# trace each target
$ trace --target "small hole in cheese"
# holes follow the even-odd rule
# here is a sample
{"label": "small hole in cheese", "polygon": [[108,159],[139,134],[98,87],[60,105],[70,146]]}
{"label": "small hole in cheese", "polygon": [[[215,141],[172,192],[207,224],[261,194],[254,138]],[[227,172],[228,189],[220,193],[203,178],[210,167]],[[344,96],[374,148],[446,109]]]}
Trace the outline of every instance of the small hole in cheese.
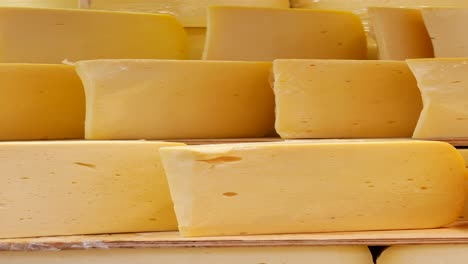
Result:
{"label": "small hole in cheese", "polygon": [[239,193],[231,192],[227,192],[223,193],[224,196],[231,197],[239,195],[237,194]]}

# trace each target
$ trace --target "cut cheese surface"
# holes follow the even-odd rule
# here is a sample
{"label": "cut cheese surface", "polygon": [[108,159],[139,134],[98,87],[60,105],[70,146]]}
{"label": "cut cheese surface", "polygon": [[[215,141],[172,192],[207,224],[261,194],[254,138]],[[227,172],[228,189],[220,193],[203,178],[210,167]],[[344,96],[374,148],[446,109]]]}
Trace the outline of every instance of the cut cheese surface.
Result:
{"label": "cut cheese surface", "polygon": [[377,264],[440,264],[444,263],[457,264],[463,264],[467,263],[468,257],[468,245],[452,245],[449,244],[445,245],[405,245],[393,246],[386,249],[377,260]]}
{"label": "cut cheese surface", "polygon": [[468,23],[468,8],[424,8],[422,12],[426,27],[430,35],[434,47],[435,57],[447,58],[452,57],[460,57],[464,58],[468,57],[468,37],[466,37],[466,26]]}
{"label": "cut cheese surface", "polygon": [[0,238],[106,233],[176,230],[177,226],[166,178],[159,156],[159,148],[164,147],[182,145],[178,143],[150,142],[100,141],[59,141],[55,142],[8,142],[0,143],[0,200]]}
{"label": "cut cheese surface", "polygon": [[419,9],[373,7],[368,9],[373,33],[377,42],[379,53],[379,59],[386,60],[403,60],[413,58],[430,58],[434,57],[433,49],[431,40],[427,31]]}
{"label": "cut cheese surface", "polygon": [[373,264],[371,253],[368,248],[364,246],[305,246],[303,247],[269,247],[247,248],[161,248],[105,249],[50,251],[16,252],[0,252],[0,264],[61,264],[65,263],[70,264],[125,264],[130,263],[137,264],[160,263],[183,264],[191,263],[196,264],[228,264],[251,263],[286,264],[308,264],[312,263],[323,264]]}
{"label": "cut cheese surface", "polygon": [[[459,153],[461,154],[465,161],[467,169],[468,169],[468,149],[458,149]],[[466,202],[465,202],[465,206],[462,214],[459,220],[468,221],[468,203]],[[465,178],[465,201],[467,201],[468,201],[468,177],[466,177]],[[467,175],[468,176],[468,172]]]}
{"label": "cut cheese surface", "polygon": [[84,84],[87,103],[85,138],[90,139],[126,139],[225,138],[261,137],[271,135],[274,130],[274,98],[269,82],[271,63],[265,62],[228,62],[182,61],[134,60],[98,60],[77,62],[76,69]]}
{"label": "cut cheese surface", "polygon": [[28,7],[49,8],[78,8],[79,6],[79,0],[0,0],[0,6],[19,7]]}
{"label": "cut cheese surface", "polygon": [[223,6],[249,6],[266,7],[289,8],[289,0],[203,0],[80,0],[81,8],[85,8],[102,10],[123,11],[152,12],[150,13],[165,13],[173,15],[186,27],[206,27],[207,23],[207,8],[212,5]]}
{"label": "cut cheese surface", "polygon": [[274,89],[276,104],[276,130],[282,138],[362,138],[411,137],[421,110],[421,98],[414,77],[405,62],[391,61],[318,60],[275,60],[274,65]]}
{"label": "cut cheese surface", "polygon": [[0,121],[0,140],[29,140],[52,139],[79,139],[84,137],[85,100],[82,84],[73,67],[65,65],[25,64],[0,64]]}
{"label": "cut cheese surface", "polygon": [[459,153],[448,143],[404,140],[328,140],[322,141],[297,141],[270,143],[256,143],[171,147],[161,149],[161,155],[169,183],[181,234],[185,236],[205,236],[316,232],[370,230],[415,229],[440,227],[451,223],[457,219],[463,207],[464,199],[464,182],[465,164]]}
{"label": "cut cheese surface", "polygon": [[458,59],[454,58],[452,59],[432,59],[410,60],[407,61],[417,80],[419,88],[421,92],[424,106],[416,128],[413,135],[414,138],[464,138],[468,137],[468,78],[467,74],[468,70],[468,59],[462,58]]}
{"label": "cut cheese surface", "polygon": [[206,34],[206,28],[200,28],[202,27],[198,28],[185,28],[188,37],[189,53],[189,59],[194,60],[200,60],[202,57],[203,52],[205,44]]}
{"label": "cut cheese surface", "polygon": [[365,59],[367,55],[366,37],[359,19],[356,15],[347,12],[282,9],[267,8],[231,7],[217,7],[209,7],[209,22],[204,55],[204,59],[211,60],[236,60],[259,61],[271,61],[278,58],[299,59]]}
{"label": "cut cheese surface", "polygon": [[184,59],[188,56],[186,35],[182,27],[175,18],[168,15],[128,13],[63,9],[23,8],[2,7],[0,13],[0,62],[17,63],[60,63],[64,60],[74,61],[88,59],[113,59],[136,58],[167,59]]}

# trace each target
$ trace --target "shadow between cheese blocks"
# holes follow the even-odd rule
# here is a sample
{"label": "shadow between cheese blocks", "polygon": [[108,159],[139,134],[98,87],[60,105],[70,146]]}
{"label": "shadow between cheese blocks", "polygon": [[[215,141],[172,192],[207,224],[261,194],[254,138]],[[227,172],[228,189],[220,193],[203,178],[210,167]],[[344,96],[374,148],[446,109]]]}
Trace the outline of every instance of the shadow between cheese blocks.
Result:
{"label": "shadow between cheese blocks", "polygon": [[0,238],[110,233],[177,230],[177,224],[164,171],[159,157],[159,148],[163,147],[184,145],[179,143],[132,141],[58,141],[54,142],[0,142],[0,168],[2,172],[0,179],[0,191],[1,195],[0,212],[1,225]]}
{"label": "shadow between cheese blocks", "polygon": [[83,263],[92,264],[117,264],[130,263],[137,264],[160,263],[183,264],[191,263],[195,264],[218,263],[228,264],[251,263],[260,263],[279,264],[283,263],[294,264],[308,264],[312,263],[329,264],[373,264],[372,257],[368,248],[363,246],[304,246],[302,247],[269,247],[247,248],[150,248],[83,250],[47,251],[25,252],[0,252],[0,264],[21,264],[32,263],[39,264],[43,263],[52,264],[62,264],[65,262],[68,264],[79,264]]}
{"label": "shadow between cheese blocks", "polygon": [[34,64],[0,64],[0,106],[0,140],[39,140],[62,139],[80,139],[84,137],[85,102],[83,86],[73,67],[66,65]]}
{"label": "shadow between cheese blocks", "polygon": [[468,255],[468,245],[452,245],[449,244],[445,245],[402,245],[390,247],[384,251],[378,259],[376,264],[438,264],[442,263],[459,264],[463,264],[467,263]]}
{"label": "shadow between cheese blocks", "polygon": [[86,139],[160,139],[215,138],[254,138],[267,136],[274,133],[274,98],[269,82],[271,62],[187,61],[138,60],[96,60],[76,62],[75,67],[84,84],[87,105],[86,114],[85,135]]}
{"label": "shadow between cheese blocks", "polygon": [[464,204],[464,186],[465,162],[456,149],[447,143],[406,140],[325,140],[321,141],[297,141],[270,143],[256,143],[171,147],[161,149],[161,156],[169,183],[181,234],[185,236],[208,236],[347,231],[414,229],[436,228],[450,224],[458,219]]}
{"label": "shadow between cheese blocks", "polygon": [[7,63],[61,63],[65,60],[75,61],[88,59],[139,58],[166,59],[188,59],[187,38],[183,28],[175,18],[169,15],[97,11],[62,9],[0,7],[0,45],[2,49],[0,53],[0,62]]}

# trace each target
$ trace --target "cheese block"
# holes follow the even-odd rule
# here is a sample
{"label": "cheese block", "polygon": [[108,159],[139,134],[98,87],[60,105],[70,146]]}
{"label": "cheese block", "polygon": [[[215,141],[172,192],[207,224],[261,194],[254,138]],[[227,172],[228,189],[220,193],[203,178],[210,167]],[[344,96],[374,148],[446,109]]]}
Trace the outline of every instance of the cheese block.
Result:
{"label": "cheese block", "polygon": [[78,139],[84,137],[85,99],[82,84],[72,66],[64,65],[29,64],[0,64],[0,109],[0,140],[28,140],[51,139]]}
{"label": "cheese block", "polygon": [[376,138],[411,137],[422,107],[420,95],[414,77],[405,62],[391,61],[318,60],[275,60],[274,65],[274,90],[276,101],[276,130],[282,138]]}
{"label": "cheese block", "polygon": [[413,58],[430,58],[434,57],[433,49],[431,40],[427,31],[419,9],[395,8],[373,7],[368,9],[373,32],[377,42],[379,53],[379,59],[386,60],[403,60]]}
{"label": "cheese block", "polygon": [[223,138],[262,137],[272,134],[274,130],[274,98],[269,82],[271,63],[265,62],[222,62],[188,61],[136,60],[97,60],[77,62],[76,69],[84,84],[87,103],[85,133],[86,139],[160,139]]}
{"label": "cheese block", "polygon": [[210,7],[208,12],[209,20],[206,43],[203,58],[209,60],[235,60],[258,61],[271,61],[278,58],[299,59],[305,58],[312,59],[365,59],[367,55],[366,37],[359,19],[356,15],[348,12],[282,9],[268,8],[236,7]]}
{"label": "cheese block", "polygon": [[185,236],[207,236],[291,233],[436,228],[456,221],[464,205],[464,181],[465,165],[463,159],[454,147],[446,143],[405,140],[328,140],[322,141],[297,141],[269,143],[248,143],[174,147],[162,148],[160,152],[169,183],[181,234]]}
{"label": "cheese block", "polygon": [[74,61],[87,59],[140,58],[165,59],[182,59],[187,58],[187,41],[185,32],[177,20],[169,15],[128,13],[63,9],[23,8],[4,7],[0,9],[0,48],[0,62],[13,63],[60,63],[64,60]]}
{"label": "cheese block", "polygon": [[135,0],[79,0],[81,8],[104,10],[123,11],[152,12],[150,13],[167,13],[173,15],[186,27],[206,27],[207,23],[207,8],[212,5],[229,6],[251,6],[266,7],[289,8],[289,0],[213,0],[136,0]]}
{"label": "cheese block", "polygon": [[[461,154],[465,161],[467,169],[467,173],[465,179],[465,201],[468,201],[468,149],[458,149],[459,153]],[[468,202],[466,202],[465,205],[463,212],[459,220],[468,221]]]}
{"label": "cheese block", "polygon": [[452,8],[454,9],[446,8],[425,8],[422,12],[425,24],[430,35],[434,47],[435,57],[440,57],[444,58],[449,57],[462,57],[464,58],[468,57],[468,39],[466,36],[466,26],[468,22],[468,8],[460,9]]}
{"label": "cheese block", "polygon": [[129,142],[120,141],[60,141],[56,142],[0,142],[0,217],[1,221],[0,238],[86,234],[101,233],[131,232],[176,230],[177,226],[166,178],[161,163],[158,151],[160,147],[182,145],[178,143],[150,142],[138,141]]}
{"label": "cheese block", "polygon": [[467,263],[468,257],[468,245],[461,244],[459,245],[442,244],[440,245],[403,245],[393,246],[386,249],[377,260],[377,264],[439,264],[443,263],[458,264],[463,264]]}
{"label": "cheese block", "polygon": [[200,28],[202,27],[198,28],[185,28],[188,37],[189,53],[189,59],[194,60],[200,60],[202,57],[203,52],[205,44],[206,32],[206,28]]}
{"label": "cheese block", "polygon": [[76,250],[53,251],[14,252],[10,251],[0,252],[0,264],[62,264],[66,262],[68,264],[117,264],[130,263],[137,264],[160,263],[185,264],[189,263],[198,264],[215,264],[219,263],[228,264],[251,263],[286,264],[307,264],[311,263],[330,264],[373,264],[371,253],[368,248],[364,246],[304,246],[302,247],[284,247],[230,248],[148,248]]}
{"label": "cheese block", "polygon": [[466,100],[468,100],[468,79],[466,74],[468,70],[468,59],[462,58],[458,59],[455,58],[451,59],[431,59],[409,60],[407,61],[417,80],[419,88],[421,92],[424,106],[413,136],[415,138],[464,138],[468,137],[468,109],[466,105]]}
{"label": "cheese block", "polygon": [[78,8],[79,6],[79,0],[0,0],[0,6],[26,7],[52,8]]}

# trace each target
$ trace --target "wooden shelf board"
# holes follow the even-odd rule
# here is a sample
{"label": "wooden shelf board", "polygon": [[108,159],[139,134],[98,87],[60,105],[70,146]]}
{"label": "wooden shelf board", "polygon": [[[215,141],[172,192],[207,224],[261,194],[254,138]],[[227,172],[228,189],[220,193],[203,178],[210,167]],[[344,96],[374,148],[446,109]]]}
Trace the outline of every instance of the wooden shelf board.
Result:
{"label": "wooden shelf board", "polygon": [[437,229],[415,230],[359,232],[326,233],[314,234],[273,235],[251,236],[183,238],[176,232],[133,233],[129,234],[97,235],[50,237],[14,239],[0,239],[0,251],[9,251],[28,250],[32,251],[43,250],[61,250],[103,248],[158,248],[191,247],[254,247],[277,246],[312,246],[335,245],[359,245],[380,246],[418,244],[468,244],[468,222],[460,222],[450,227]]}

